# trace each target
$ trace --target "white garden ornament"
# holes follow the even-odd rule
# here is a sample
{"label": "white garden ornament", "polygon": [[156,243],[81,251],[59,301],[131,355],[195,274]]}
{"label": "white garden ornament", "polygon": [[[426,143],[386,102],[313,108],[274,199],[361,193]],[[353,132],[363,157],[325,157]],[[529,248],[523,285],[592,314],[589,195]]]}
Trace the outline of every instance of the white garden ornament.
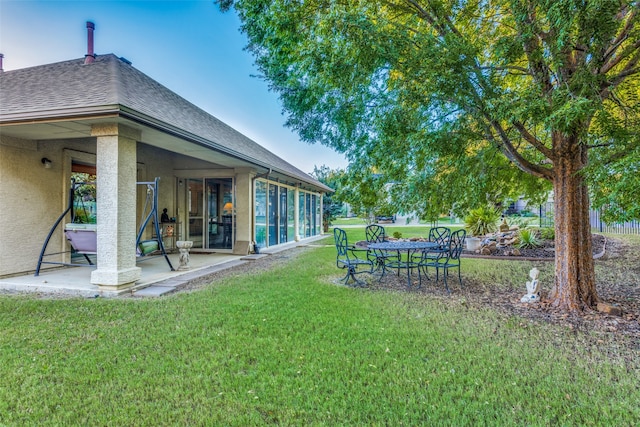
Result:
{"label": "white garden ornament", "polygon": [[529,277],[533,280],[526,282],[526,285],[528,294],[521,298],[521,302],[535,302],[540,300],[540,292],[538,280],[539,272],[538,268],[532,268],[529,273]]}

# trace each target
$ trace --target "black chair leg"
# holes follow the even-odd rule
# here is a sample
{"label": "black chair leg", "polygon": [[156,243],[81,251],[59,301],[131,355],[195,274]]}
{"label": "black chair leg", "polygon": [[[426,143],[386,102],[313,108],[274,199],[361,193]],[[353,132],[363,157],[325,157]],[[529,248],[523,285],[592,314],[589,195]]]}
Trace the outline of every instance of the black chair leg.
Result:
{"label": "black chair leg", "polygon": [[448,273],[448,269],[446,268],[444,268],[443,275],[445,287],[446,291],[450,294],[451,293],[449,288],[448,285],[447,281]]}
{"label": "black chair leg", "polygon": [[347,270],[346,275],[340,280],[346,285],[348,285],[349,278],[352,277],[351,272],[349,268],[347,268]]}

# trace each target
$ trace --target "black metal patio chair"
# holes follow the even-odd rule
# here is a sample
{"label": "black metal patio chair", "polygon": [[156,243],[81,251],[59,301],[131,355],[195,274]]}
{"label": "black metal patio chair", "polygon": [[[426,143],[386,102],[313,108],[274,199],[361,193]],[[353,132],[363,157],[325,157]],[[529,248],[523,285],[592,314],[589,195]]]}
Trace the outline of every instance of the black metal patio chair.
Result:
{"label": "black metal patio chair", "polygon": [[424,268],[426,274],[427,267],[432,267],[436,268],[436,283],[438,282],[440,269],[443,269],[443,277],[446,290],[450,293],[447,281],[449,268],[457,268],[460,286],[462,287],[461,271],[460,267],[461,263],[461,254],[464,247],[466,236],[466,231],[463,229],[451,233],[451,234],[445,246],[447,250],[433,253],[434,258],[423,257],[423,259],[420,263],[420,267]]}
{"label": "black metal patio chair", "polygon": [[[429,242],[433,242],[438,244],[439,248],[431,248],[426,250],[421,254],[414,255],[415,261],[425,263],[430,261],[434,261],[440,258],[442,253],[448,251],[447,244],[451,234],[451,230],[449,228],[440,226],[430,228],[428,238]],[[425,275],[427,272],[425,266]]]}
{"label": "black metal patio chair", "polygon": [[[377,249],[370,249],[368,258],[375,264],[375,270],[378,271],[382,269],[383,274],[385,269],[385,263],[390,260],[399,260],[399,255],[397,252],[389,251],[385,251]],[[386,231],[384,227],[373,223],[365,228],[365,238],[368,243],[379,243],[387,241]]]}
{"label": "black metal patio chair", "polygon": [[372,273],[374,263],[368,257],[369,250],[365,249],[359,249],[349,245],[345,231],[339,228],[334,228],[334,236],[337,253],[336,263],[338,267],[347,270],[345,277],[342,280],[345,285],[350,285],[349,280],[353,280],[353,285],[366,286],[366,284],[356,278],[356,274],[367,273]]}

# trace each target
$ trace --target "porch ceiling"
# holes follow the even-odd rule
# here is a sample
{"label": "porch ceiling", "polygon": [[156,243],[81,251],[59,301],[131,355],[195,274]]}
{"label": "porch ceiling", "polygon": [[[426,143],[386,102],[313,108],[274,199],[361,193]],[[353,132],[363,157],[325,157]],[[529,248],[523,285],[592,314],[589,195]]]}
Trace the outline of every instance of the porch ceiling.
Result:
{"label": "porch ceiling", "polygon": [[95,124],[119,122],[140,131],[142,136],[140,142],[175,153],[181,154],[203,160],[229,168],[255,166],[253,163],[221,152],[205,146],[191,142],[183,138],[138,123],[121,117],[103,117],[80,120],[74,119],[41,122],[35,121],[27,123],[5,124],[0,128],[0,133],[17,138],[39,141],[85,138],[91,138],[91,127]]}

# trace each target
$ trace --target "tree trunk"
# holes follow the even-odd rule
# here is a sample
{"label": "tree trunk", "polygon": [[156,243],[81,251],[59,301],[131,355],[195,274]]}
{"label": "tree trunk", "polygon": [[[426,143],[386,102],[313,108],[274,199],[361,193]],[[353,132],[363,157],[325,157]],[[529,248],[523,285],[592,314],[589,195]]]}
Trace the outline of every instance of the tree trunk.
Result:
{"label": "tree trunk", "polygon": [[582,310],[596,305],[599,299],[596,290],[594,264],[592,250],[592,239],[589,212],[590,208],[588,190],[580,171],[586,162],[585,148],[573,144],[573,153],[566,153],[554,163],[555,174],[553,182],[555,215],[555,283],[549,295],[553,306],[563,310]]}

